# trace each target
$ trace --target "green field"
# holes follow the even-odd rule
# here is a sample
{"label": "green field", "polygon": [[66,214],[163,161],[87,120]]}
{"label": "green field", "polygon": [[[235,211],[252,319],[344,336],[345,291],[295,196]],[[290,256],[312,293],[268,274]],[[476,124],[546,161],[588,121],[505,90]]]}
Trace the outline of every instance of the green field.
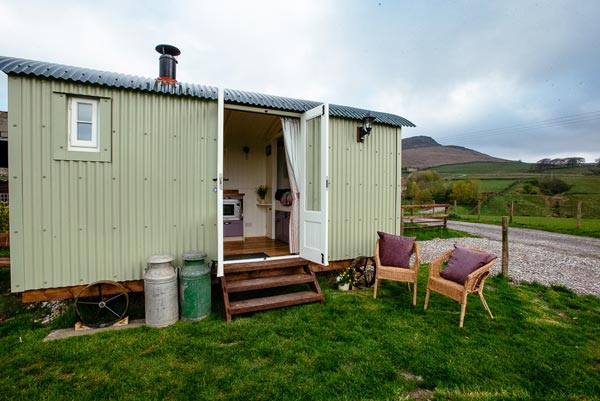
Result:
{"label": "green field", "polygon": [[[485,195],[481,211],[482,215],[496,216],[509,215],[510,205],[514,203],[514,216],[529,217],[559,217],[569,219],[577,218],[578,202],[582,203],[582,217],[587,220],[600,219],[600,175],[593,175],[595,167],[577,167],[553,169],[542,171],[536,169],[534,165],[516,162],[507,163],[470,163],[444,166],[432,168],[442,176],[446,182],[455,182],[459,180],[475,180],[479,182],[479,194]],[[539,193],[527,193],[526,187],[529,179],[536,179],[540,180],[546,177],[558,178],[573,187],[567,191],[553,197]],[[468,219],[476,213],[475,205],[460,205],[458,215]],[[538,227],[547,226],[552,227],[564,224],[538,224]],[[571,230],[566,228],[556,228],[562,232]],[[563,226],[572,225],[567,220]]]}
{"label": "green field", "polygon": [[479,183],[479,191],[483,193],[495,192],[499,192],[507,189],[515,183],[515,179],[507,178],[509,179],[478,179]]}

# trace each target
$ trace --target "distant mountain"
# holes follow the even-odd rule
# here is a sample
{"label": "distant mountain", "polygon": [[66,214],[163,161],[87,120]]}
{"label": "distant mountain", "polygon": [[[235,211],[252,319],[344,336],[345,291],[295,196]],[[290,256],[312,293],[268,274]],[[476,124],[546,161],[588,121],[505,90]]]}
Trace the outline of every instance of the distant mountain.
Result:
{"label": "distant mountain", "polygon": [[411,149],[423,147],[432,147],[443,146],[438,143],[432,138],[427,136],[416,136],[408,138],[402,140],[402,145],[403,149]]}
{"label": "distant mountain", "polygon": [[466,148],[458,146],[443,146],[436,142],[433,138],[426,136],[418,136],[407,138],[402,140],[402,163],[403,167],[421,169],[438,166],[452,164],[459,164],[471,162],[507,162],[508,160],[497,158]]}

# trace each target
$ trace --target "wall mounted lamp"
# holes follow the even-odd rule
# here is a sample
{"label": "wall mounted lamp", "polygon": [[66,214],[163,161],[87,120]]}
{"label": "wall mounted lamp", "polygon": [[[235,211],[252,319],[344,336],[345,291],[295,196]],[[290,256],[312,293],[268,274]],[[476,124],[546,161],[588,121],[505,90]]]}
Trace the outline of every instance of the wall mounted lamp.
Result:
{"label": "wall mounted lamp", "polygon": [[372,124],[375,120],[376,118],[377,117],[371,116],[370,112],[367,112],[367,113],[363,118],[362,122],[364,126],[361,126],[357,127],[357,142],[362,143],[364,142],[365,137],[371,133],[372,128]]}

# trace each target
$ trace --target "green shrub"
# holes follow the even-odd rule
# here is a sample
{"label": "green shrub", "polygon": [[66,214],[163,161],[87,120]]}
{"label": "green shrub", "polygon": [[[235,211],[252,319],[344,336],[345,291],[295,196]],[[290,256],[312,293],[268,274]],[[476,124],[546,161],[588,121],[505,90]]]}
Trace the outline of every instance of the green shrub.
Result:
{"label": "green shrub", "polygon": [[556,178],[545,178],[539,182],[539,187],[542,191],[544,193],[548,195],[556,195],[568,191],[572,186],[568,184],[564,181],[560,179]]}
{"label": "green shrub", "polygon": [[4,202],[0,202],[0,233],[8,233],[9,231],[9,208],[8,204]]}

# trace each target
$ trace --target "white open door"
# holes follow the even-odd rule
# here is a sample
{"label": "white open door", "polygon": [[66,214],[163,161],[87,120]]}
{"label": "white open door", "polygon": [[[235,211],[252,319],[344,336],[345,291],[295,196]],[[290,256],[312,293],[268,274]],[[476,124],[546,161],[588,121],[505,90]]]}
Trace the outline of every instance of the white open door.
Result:
{"label": "white open door", "polygon": [[224,134],[224,92],[222,88],[219,88],[218,93],[218,107],[217,152],[217,174],[216,183],[217,213],[217,242],[218,246],[217,263],[217,277],[222,277],[224,273],[224,264],[223,209],[223,186],[224,176],[223,168]]}
{"label": "white open door", "polygon": [[328,104],[323,104],[304,113],[301,117],[302,154],[303,166],[299,179],[300,187],[300,257],[324,265],[328,265],[328,149],[329,109]]}

